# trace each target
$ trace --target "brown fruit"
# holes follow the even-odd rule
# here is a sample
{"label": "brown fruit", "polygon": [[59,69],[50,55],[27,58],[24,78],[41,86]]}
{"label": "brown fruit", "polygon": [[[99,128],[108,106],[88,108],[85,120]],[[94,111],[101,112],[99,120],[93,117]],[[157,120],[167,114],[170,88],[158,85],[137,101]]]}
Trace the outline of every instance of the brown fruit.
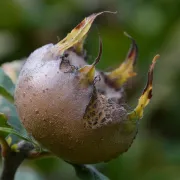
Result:
{"label": "brown fruit", "polygon": [[[57,49],[58,45],[49,44],[38,49],[31,54],[24,65],[20,73],[15,93],[15,102],[19,116],[26,130],[42,145],[56,155],[61,158],[72,163],[81,164],[85,164],[96,163],[104,161],[108,161],[126,151],[130,146],[137,132],[137,121],[135,117],[142,117],[143,108],[148,104],[150,98],[149,94],[152,90],[152,80],[151,80],[154,63],[151,67],[149,74],[149,80],[142,96],[143,103],[140,98],[137,108],[132,113],[128,114],[126,109],[120,102],[122,94],[122,83],[135,74],[132,70],[134,62],[136,58],[136,46],[133,39],[133,45],[125,63],[116,70],[111,73],[106,73],[102,75],[98,72],[95,73],[101,75],[101,81],[94,83],[95,65],[99,60],[101,55],[102,45],[98,57],[93,65],[86,65],[82,55],[77,55],[81,46],[73,43],[68,35],[60,46],[63,50],[61,54]],[[85,23],[80,23],[71,34],[80,29]],[[122,74],[125,69],[125,75]]]}
{"label": "brown fruit", "polygon": [[[79,85],[79,81],[78,74],[62,72],[59,68],[62,58],[44,60],[43,57],[48,51],[51,45],[47,45],[33,52],[26,62],[20,73],[18,82],[16,88],[15,101],[18,112],[24,126],[31,135],[45,147],[64,160],[80,164],[95,163],[109,160],[123,152],[128,148],[131,143],[133,138],[136,133],[136,129],[124,137],[123,128],[127,114],[126,110],[122,107],[107,99],[106,97],[95,91],[93,83],[85,88]],[[107,114],[111,117],[106,118]],[[94,104],[97,106],[93,109]],[[98,118],[97,123],[96,118]]]}

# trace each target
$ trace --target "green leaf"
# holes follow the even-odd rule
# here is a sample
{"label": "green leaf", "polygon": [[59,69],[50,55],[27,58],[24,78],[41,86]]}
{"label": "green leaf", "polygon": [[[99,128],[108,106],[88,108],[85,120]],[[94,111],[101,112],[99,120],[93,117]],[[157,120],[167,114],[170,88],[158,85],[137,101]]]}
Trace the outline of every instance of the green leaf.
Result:
{"label": "green leaf", "polygon": [[[14,104],[11,104],[14,102],[13,93],[14,95],[15,86],[12,81],[6,74],[3,70],[4,69],[0,68],[0,95],[4,97],[0,97],[0,111],[6,115],[8,119],[8,123],[16,130],[22,134],[27,135],[27,133],[26,131],[19,120]],[[18,140],[16,135],[16,137],[12,139],[14,139]]]}
{"label": "green leaf", "polygon": [[15,86],[12,81],[6,74],[3,70],[4,69],[0,68],[0,95],[4,96],[2,97],[0,97],[0,112],[4,113],[7,117],[8,119],[8,123],[16,130],[22,134],[27,135],[27,133],[25,129],[19,120],[16,110],[16,109],[13,102],[14,100],[13,96],[15,88]]}
{"label": "green leaf", "polygon": [[39,143],[38,145],[37,142],[36,142],[32,139],[27,136],[25,136],[22,134],[11,128],[4,127],[0,127],[0,132],[5,132],[11,134],[12,134],[18,137],[22,140],[24,140],[33,144],[37,147],[39,147]]}
{"label": "green leaf", "polygon": [[[28,135],[25,129],[19,119],[14,104],[11,103],[5,99],[1,97],[0,98],[0,111],[6,116],[8,124],[15,130],[19,133],[25,136],[29,136]],[[13,134],[9,134],[8,138],[10,136],[12,140],[12,144],[18,143],[18,142],[22,139],[17,136]],[[8,132],[5,133],[8,134]]]}
{"label": "green leaf", "polygon": [[9,127],[5,126],[1,126],[1,123],[0,126],[0,134],[9,134],[9,136],[7,138],[11,139],[11,145],[13,145],[17,143],[23,139],[24,140],[32,143],[36,146],[41,150],[41,149],[37,143],[27,134],[27,132],[20,121],[16,111],[16,109],[14,105],[14,100],[13,96],[15,88],[15,86],[12,81],[6,74],[3,70],[4,69],[0,68],[0,96],[4,96],[2,97],[0,97],[0,111],[6,115],[6,122],[8,118],[8,121]]}
{"label": "green leaf", "polygon": [[[7,122],[7,117],[2,113],[0,113],[0,129],[1,127],[5,128],[3,127],[10,128],[10,126]],[[5,137],[9,134],[6,132],[5,132],[0,131],[0,135],[1,137]]]}
{"label": "green leaf", "polygon": [[2,127],[0,127],[0,132],[5,132],[11,134],[13,134],[19,137],[24,140],[29,141],[27,142],[31,142],[31,140],[27,137],[22,135],[18,132],[12,128]]}
{"label": "green leaf", "polygon": [[85,180],[108,180],[110,179],[101,173],[94,167],[90,165],[78,165],[72,164],[75,169],[77,175],[80,179]]}
{"label": "green leaf", "polygon": [[0,81],[0,95],[1,95],[5,98],[10,102],[13,103],[14,101],[14,97],[13,97],[15,86],[12,81],[5,73],[2,69],[1,67],[0,70],[0,78],[1,76]]}
{"label": "green leaf", "polygon": [[[5,99],[1,97],[0,98],[0,111],[6,116],[8,124],[15,130],[19,133],[23,135],[24,136],[28,136],[28,135],[25,129],[19,119],[17,114],[15,106],[11,103]],[[21,138],[13,134],[9,134],[10,135],[6,138],[10,137],[12,141],[11,143],[14,144],[19,143],[17,142],[21,141]],[[6,134],[8,134],[8,133],[7,131]]]}
{"label": "green leaf", "polygon": [[13,128],[19,132],[23,133],[27,135],[27,134],[22,124],[19,119],[18,114],[17,115],[16,109],[14,105],[14,104],[11,103],[5,99],[1,97],[0,98],[0,112],[6,115],[8,119],[8,124],[10,124]]}

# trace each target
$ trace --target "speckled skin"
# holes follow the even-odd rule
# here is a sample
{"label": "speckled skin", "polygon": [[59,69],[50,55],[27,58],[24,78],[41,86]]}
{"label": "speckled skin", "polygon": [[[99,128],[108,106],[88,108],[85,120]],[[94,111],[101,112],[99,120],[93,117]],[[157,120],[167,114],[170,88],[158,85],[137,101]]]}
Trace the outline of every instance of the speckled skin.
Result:
{"label": "speckled skin", "polygon": [[[63,69],[68,67],[61,66],[62,57],[54,56],[51,52],[52,44],[42,47],[31,54],[27,60],[20,73],[15,94],[15,102],[17,111],[24,126],[31,135],[45,147],[61,158],[72,163],[81,164],[87,164],[96,163],[104,161],[108,161],[126,151],[132,143],[137,131],[137,125],[135,122],[127,120],[127,110],[122,106],[113,101],[107,94],[102,95],[99,91],[102,83],[89,85],[88,87],[83,87],[79,85],[78,75],[73,67],[72,71],[64,72]],[[71,51],[68,51],[69,64],[81,67],[87,63],[82,58]],[[104,83],[102,87],[106,86]]]}

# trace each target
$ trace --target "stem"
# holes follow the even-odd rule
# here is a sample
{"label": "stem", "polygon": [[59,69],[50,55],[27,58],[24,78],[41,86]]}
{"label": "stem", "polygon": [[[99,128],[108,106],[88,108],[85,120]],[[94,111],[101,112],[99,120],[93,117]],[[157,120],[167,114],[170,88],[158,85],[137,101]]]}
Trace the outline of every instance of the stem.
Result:
{"label": "stem", "polygon": [[3,166],[2,173],[0,179],[1,180],[14,180],[14,177],[16,172],[18,168],[25,158],[25,155],[20,153],[13,152],[11,151],[12,152],[8,153],[6,157],[3,157]]}
{"label": "stem", "polygon": [[76,174],[80,179],[85,180],[93,180],[91,179],[100,180],[111,180],[105,176],[94,167],[91,165],[80,165],[69,163],[70,164],[73,166],[76,172]]}
{"label": "stem", "polygon": [[29,153],[34,147],[31,143],[23,141],[22,141],[17,144],[17,152],[15,152],[12,150],[11,149],[4,138],[0,137],[1,148],[1,152],[3,159],[3,165],[2,172],[0,178],[0,180],[14,180],[14,177],[16,172],[18,168],[25,158],[27,158]]}

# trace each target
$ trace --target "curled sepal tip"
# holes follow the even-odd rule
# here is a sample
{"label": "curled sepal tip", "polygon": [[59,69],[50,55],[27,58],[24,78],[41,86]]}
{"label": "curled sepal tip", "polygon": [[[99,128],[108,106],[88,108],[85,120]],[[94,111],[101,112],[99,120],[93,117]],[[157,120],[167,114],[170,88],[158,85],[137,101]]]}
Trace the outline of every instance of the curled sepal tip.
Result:
{"label": "curled sepal tip", "polygon": [[148,78],[147,83],[144,89],[142,94],[139,99],[138,104],[134,110],[128,115],[129,119],[133,119],[131,120],[137,119],[141,119],[143,116],[143,112],[145,107],[149,104],[150,100],[152,97],[152,91],[153,85],[152,87],[153,77],[153,71],[157,60],[160,56],[161,55],[156,55],[153,60],[151,66],[150,66],[148,74]]}
{"label": "curled sepal tip", "polygon": [[113,88],[118,89],[130,78],[136,75],[136,74],[133,69],[133,67],[135,64],[137,57],[138,52],[138,48],[136,43],[134,39],[128,34],[125,31],[124,33],[127,37],[131,39],[132,42],[128,53],[126,58],[124,62],[116,69],[111,72],[105,74],[105,80],[107,84]]}
{"label": "curled sepal tip", "polygon": [[101,58],[102,54],[102,41],[100,37],[99,38],[99,51],[98,55],[92,65],[86,65],[78,70],[80,79],[80,83],[85,85],[89,85],[93,83],[95,74],[95,67],[99,62]]}
{"label": "curled sepal tip", "polygon": [[75,46],[75,48],[79,51],[81,51],[83,47],[83,43],[90,28],[92,24],[96,17],[104,13],[115,13],[117,12],[104,11],[103,12],[97,13],[95,13],[86,18],[73,29],[67,36],[56,45],[56,48],[62,55],[64,51],[70,48]]}
{"label": "curled sepal tip", "polygon": [[[124,32],[124,35],[128,37],[132,42],[128,53],[126,58],[126,62],[131,62],[132,65],[135,65],[137,59],[138,53],[138,48],[135,40],[126,32]],[[132,70],[133,72],[133,69]]]}

